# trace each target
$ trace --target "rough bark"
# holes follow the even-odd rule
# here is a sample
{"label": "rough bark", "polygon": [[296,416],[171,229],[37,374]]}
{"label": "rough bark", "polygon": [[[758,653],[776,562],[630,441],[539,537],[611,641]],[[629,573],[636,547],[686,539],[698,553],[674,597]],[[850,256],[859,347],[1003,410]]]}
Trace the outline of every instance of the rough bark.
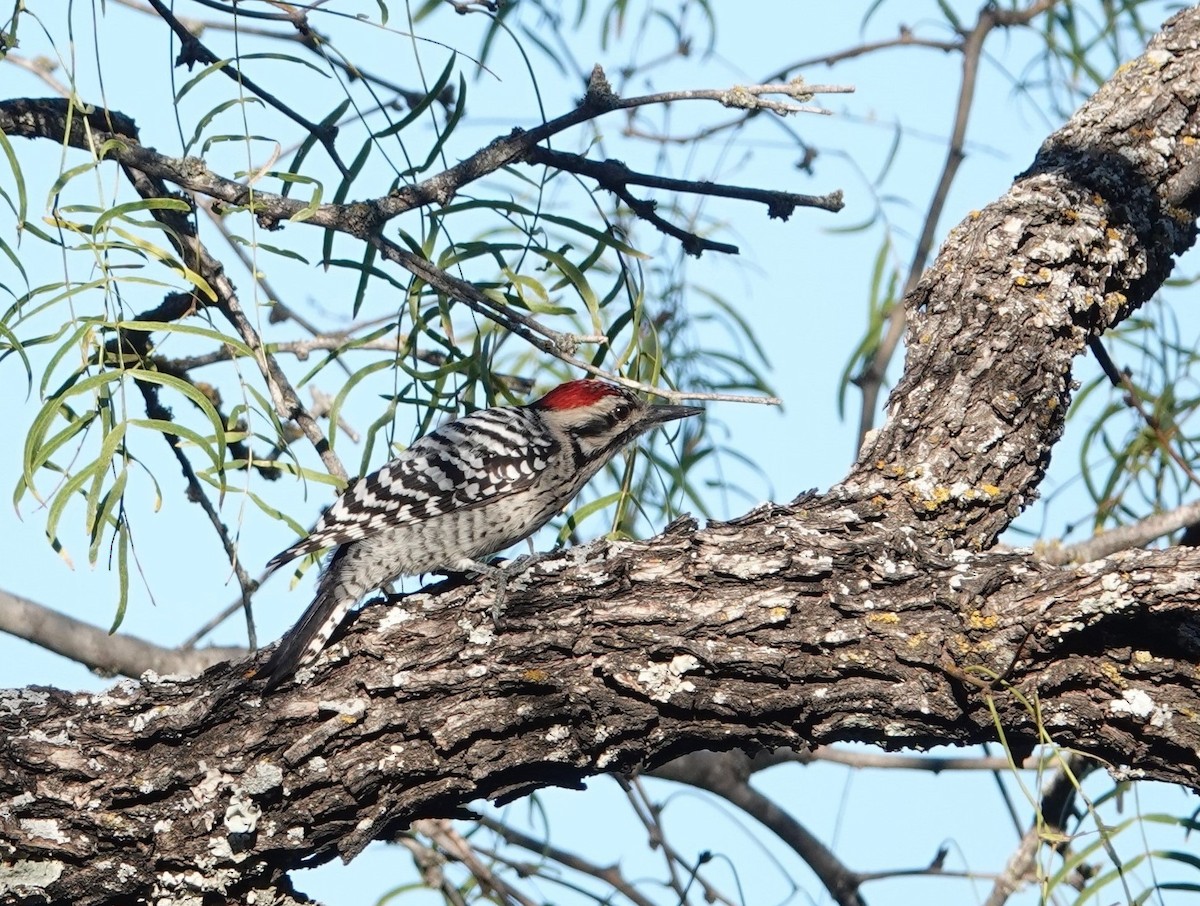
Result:
{"label": "rough bark", "polygon": [[884,424],[844,483],[829,492],[700,529],[681,521],[650,542],[588,545],[545,561],[511,584],[505,625],[494,632],[487,599],[472,586],[440,588],[366,611],[313,669],[264,699],[241,680],[245,666],[217,666],[196,681],[145,678],[92,697],[36,687],[5,695],[0,704],[0,889],[58,902],[117,903],[139,898],[289,902],[288,869],[356,852],[420,817],[453,814],[476,798],[508,799],[547,784],[574,785],[590,774],[653,765],[695,750],[809,745],[854,739],[890,747],[993,741],[999,725],[1018,751],[1046,738],[1102,759],[1116,771],[1200,787],[1200,707],[1195,668],[1200,652],[1200,557],[1192,550],[1132,552],[1076,567],[1052,567],[1026,551],[991,551],[995,537],[1036,491],[1071,400],[1071,365],[1088,341],[1144,303],[1194,238],[1200,153],[1200,10],[1174,18],[1140,59],[1124,67],[1043,149],[1006,196],[957,227],[911,298],[907,364]]}

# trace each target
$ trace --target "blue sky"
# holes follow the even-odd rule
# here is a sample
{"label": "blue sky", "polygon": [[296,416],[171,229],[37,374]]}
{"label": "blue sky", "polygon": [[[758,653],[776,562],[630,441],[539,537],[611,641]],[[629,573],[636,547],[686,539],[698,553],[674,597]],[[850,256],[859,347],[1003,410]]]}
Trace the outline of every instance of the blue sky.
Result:
{"label": "blue sky", "polygon": [[[824,99],[834,116],[793,118],[788,123],[822,151],[811,178],[794,168],[795,151],[770,127],[758,127],[756,144],[692,150],[694,171],[729,181],[816,194],[841,188],[847,205],[839,215],[801,210],[786,223],[768,220],[761,208],[743,203],[706,201],[705,213],[726,223],[743,254],[735,263],[711,253],[689,266],[692,281],[737,302],[765,349],[783,409],[712,403],[732,446],[754,459],[763,478],[729,461],[724,466],[759,499],[787,500],[809,487],[825,488],[842,476],[854,453],[858,397],[850,392],[846,419],[837,417],[837,380],[864,328],[869,282],[882,235],[878,228],[844,232],[872,217],[878,192],[896,235],[890,259],[903,268],[941,166],[958,83],[959,56],[907,47],[805,72],[809,80],[853,84],[857,93]],[[927,863],[941,843],[951,840],[953,868],[997,870],[1016,840],[988,777],[855,772],[820,765],[769,772],[760,783],[858,869],[909,867]],[[894,35],[901,23],[928,37],[946,38],[935,3],[883,3],[863,28],[868,4],[768,3],[742,3],[740,16],[720,15],[718,53],[675,62],[654,73],[655,88],[716,87],[755,81],[780,65]],[[172,463],[156,460],[162,476],[164,505],[137,537],[146,585],[137,584],[122,631],[170,645],[237,596],[218,547],[179,495]],[[1010,77],[992,60],[983,67],[965,162],[938,229],[939,237],[964,215],[998,197],[1029,162],[1054,121],[1046,106],[1015,97]],[[97,27],[101,64],[90,63],[93,45],[82,37],[92,12],[77,9],[77,65],[84,96],[137,116],[145,141],[173,154],[178,150],[169,83],[150,83],[123,59],[128,47],[146,47],[167,72],[168,51],[149,18],[111,4]],[[43,516],[25,505],[20,516],[0,510],[0,526],[8,551],[3,588],[102,626],[110,623],[116,582],[103,565],[90,569],[80,549],[70,570],[45,542]],[[784,902],[788,895],[787,874],[821,902],[819,887],[775,842],[766,842],[787,870],[775,868],[749,833],[704,796],[679,791],[668,812],[679,846],[730,852],[752,903]],[[606,845],[630,869],[644,857],[639,834],[608,778],[595,778],[586,794],[547,792],[557,831],[583,849]],[[464,134],[483,141],[514,126],[538,123],[523,62],[514,45],[501,41],[489,61],[490,73],[470,82],[471,111],[486,111]],[[355,864],[350,884],[339,866],[297,879],[298,886],[331,904],[360,902],[409,876],[406,855],[377,845]],[[0,687],[36,683],[95,689],[106,684],[83,669],[18,640],[0,636]],[[281,575],[255,598],[261,639],[277,638],[307,603],[312,577],[292,591]],[[252,569],[293,540],[291,530],[241,511],[233,494],[222,513],[232,524],[247,520],[239,542]],[[974,895],[953,881],[901,881],[866,891],[872,903],[972,902]],[[360,64],[386,72],[410,51],[403,37],[360,26],[350,44]],[[307,301],[316,316],[336,312],[345,283],[313,271],[281,289],[291,305]],[[581,91],[574,78],[556,73],[532,50],[547,115],[568,110]],[[33,398],[8,413],[14,429],[0,437],[0,475],[16,475],[24,432],[38,404]],[[588,22],[575,46],[578,59],[617,73],[629,54],[628,45],[599,46],[595,22]],[[482,18],[443,15],[421,33],[476,52]],[[1039,46],[1035,36],[1014,31],[989,46],[1011,73],[1023,73]],[[605,149],[635,167],[654,169],[655,152],[620,143],[618,119],[610,118]],[[22,250],[33,284],[61,279],[61,263],[27,241]],[[48,147],[27,172],[36,210],[60,163]],[[1046,487],[1071,484],[1080,429],[1071,428]],[[1064,495],[1046,524],[1051,533],[1088,514],[1086,497]],[[7,95],[43,95],[47,89],[31,76],[7,65],[1,69]],[[681,107],[676,124],[722,122],[729,111],[701,103]],[[754,502],[713,492],[710,506],[719,516],[736,515]],[[290,502],[288,511],[311,521],[324,501],[313,496]],[[244,644],[241,622],[234,618],[212,637],[217,643]],[[49,53],[33,29],[25,29],[22,54]],[[423,48],[427,76],[445,61],[433,45]],[[1184,793],[1168,791],[1163,808],[1187,812]],[[929,803],[958,804],[977,796],[979,809],[929,809]],[[192,96],[180,108],[194,118],[205,102]],[[1194,315],[1184,311],[1183,336],[1195,337]],[[249,301],[251,281],[241,273],[234,278]],[[262,240],[277,243],[296,235],[291,228]],[[974,4],[951,3],[970,22]],[[212,152],[236,161],[237,144]],[[21,380],[9,360],[5,381]],[[268,114],[247,106],[251,123]],[[346,462],[353,468],[359,454],[347,447]],[[263,77],[286,77],[282,64]],[[893,147],[897,122],[905,136]],[[653,27],[645,42],[663,39]],[[203,9],[179,10],[203,18]]]}

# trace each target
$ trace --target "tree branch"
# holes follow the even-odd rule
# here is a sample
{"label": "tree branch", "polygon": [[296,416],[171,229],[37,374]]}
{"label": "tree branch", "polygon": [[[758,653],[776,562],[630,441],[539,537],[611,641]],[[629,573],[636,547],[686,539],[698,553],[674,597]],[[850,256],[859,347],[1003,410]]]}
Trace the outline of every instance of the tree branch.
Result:
{"label": "tree branch", "polygon": [[195,676],[215,664],[245,656],[247,649],[234,647],[210,647],[186,650],[165,648],[126,634],[113,634],[45,607],[15,594],[0,590],[0,630],[64,656],[104,676],[122,675],[137,678],[148,670],[160,675]]}

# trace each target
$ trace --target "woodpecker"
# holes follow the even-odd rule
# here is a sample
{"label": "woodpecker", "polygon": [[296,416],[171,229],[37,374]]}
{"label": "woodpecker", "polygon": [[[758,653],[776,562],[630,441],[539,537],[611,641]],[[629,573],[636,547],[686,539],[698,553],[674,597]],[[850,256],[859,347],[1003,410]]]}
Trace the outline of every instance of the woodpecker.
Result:
{"label": "woodpecker", "polygon": [[268,561],[268,572],[295,558],[329,548],[335,548],[319,580],[313,602],[254,677],[266,679],[266,689],[273,688],[319,654],[349,611],[365,594],[403,576],[435,572],[503,574],[484,559],[532,535],[563,509],[616,452],[657,425],[702,413],[697,407],[645,403],[623,387],[591,379],[566,382],[529,405],[484,409],[438,427],[376,471],[351,483],[325,512],[308,535]]}

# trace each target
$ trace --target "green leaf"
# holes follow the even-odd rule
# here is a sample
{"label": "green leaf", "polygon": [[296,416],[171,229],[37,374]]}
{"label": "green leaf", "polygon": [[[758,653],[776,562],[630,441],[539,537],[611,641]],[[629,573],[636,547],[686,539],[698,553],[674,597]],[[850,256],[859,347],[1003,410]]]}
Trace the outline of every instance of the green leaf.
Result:
{"label": "green leaf", "polygon": [[27,192],[24,179],[16,153],[6,135],[0,130],[0,148],[8,162],[16,184],[17,194],[17,204],[14,209],[18,224],[23,224],[28,218],[28,207]]}
{"label": "green leaf", "polygon": [[129,581],[128,566],[128,549],[130,541],[127,524],[122,520],[117,528],[118,605],[114,620],[109,630],[110,634],[116,631],[122,623],[128,604]]}

